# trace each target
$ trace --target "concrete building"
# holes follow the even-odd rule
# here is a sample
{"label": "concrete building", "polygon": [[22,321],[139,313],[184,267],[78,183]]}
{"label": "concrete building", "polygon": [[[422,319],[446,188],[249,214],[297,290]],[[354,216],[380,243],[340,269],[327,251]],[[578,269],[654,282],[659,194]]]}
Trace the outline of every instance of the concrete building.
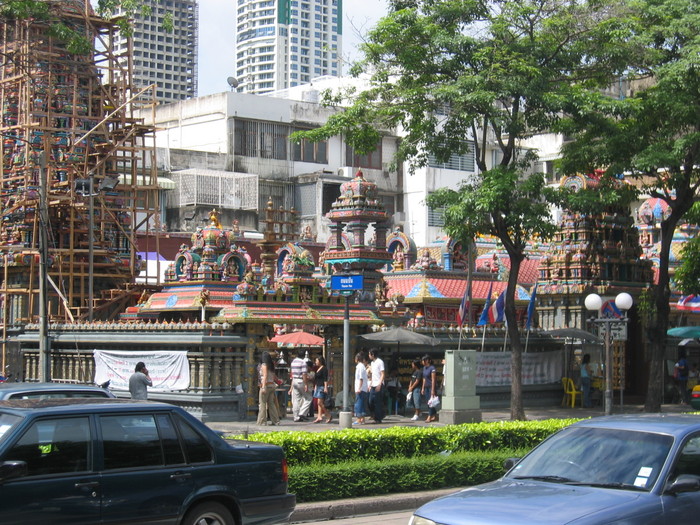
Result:
{"label": "concrete building", "polygon": [[426,196],[440,187],[457,188],[460,182],[477,172],[473,153],[457,156],[442,164],[431,158],[429,165],[410,174],[406,164],[392,165],[400,136],[395,130],[386,130],[376,150],[368,155],[357,155],[340,135],[316,144],[306,141],[299,144],[289,141],[292,132],[321,126],[334,110],[318,103],[320,90],[331,88],[345,88],[350,83],[361,83],[357,79],[317,78],[311,85],[297,86],[265,97],[231,91],[157,107],[153,124],[157,128],[156,137],[158,167],[177,183],[177,189],[168,193],[167,222],[169,231],[192,231],[205,222],[213,206],[220,210],[223,225],[235,220],[242,231],[258,230],[258,210],[264,210],[270,197],[277,207],[294,208],[299,212],[302,232],[308,227],[319,242],[325,242],[330,234],[326,214],[337,197],[342,183],[353,178],[358,169],[377,184],[379,196],[392,222],[392,229],[399,228],[411,236],[419,246],[426,246],[443,235],[441,210],[429,210],[425,203]]}
{"label": "concrete building", "polygon": [[[197,0],[142,0],[143,7],[150,8],[150,14],[145,15],[138,11],[133,22],[133,34],[130,41],[125,35],[120,33],[114,45],[122,63],[133,60],[133,82],[138,88],[156,84],[156,97],[160,103],[168,103],[197,96],[198,5]],[[172,19],[172,31],[168,31],[164,25],[168,16]]]}
{"label": "concrete building", "polygon": [[316,77],[328,75],[340,76],[340,59],[342,48],[342,0],[239,0],[236,23],[236,75],[229,83],[243,93],[262,94],[307,83]]}

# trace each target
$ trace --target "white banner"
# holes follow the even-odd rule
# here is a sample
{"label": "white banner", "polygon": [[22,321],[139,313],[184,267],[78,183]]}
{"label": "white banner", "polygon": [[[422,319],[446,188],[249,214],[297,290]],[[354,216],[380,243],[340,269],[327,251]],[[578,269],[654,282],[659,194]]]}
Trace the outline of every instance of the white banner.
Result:
{"label": "white banner", "polygon": [[[522,385],[531,385],[557,383],[561,381],[563,366],[564,351],[553,351],[551,352],[531,352],[522,354]],[[511,386],[511,352],[477,352],[477,359],[476,386]]]}
{"label": "white banner", "polygon": [[137,363],[142,361],[146,364],[153,386],[148,390],[162,392],[188,389],[190,381],[189,366],[186,351],[155,351],[149,352],[143,351],[135,352],[94,350],[95,372],[95,383],[101,384],[109,380],[111,389],[128,391],[128,383]]}

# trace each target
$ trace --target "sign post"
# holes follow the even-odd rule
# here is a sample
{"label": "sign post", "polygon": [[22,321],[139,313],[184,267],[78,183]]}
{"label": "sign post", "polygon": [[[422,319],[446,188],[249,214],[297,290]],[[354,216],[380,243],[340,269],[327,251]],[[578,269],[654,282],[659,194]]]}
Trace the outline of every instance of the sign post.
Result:
{"label": "sign post", "polygon": [[343,330],[343,403],[342,410],[339,414],[339,424],[340,428],[351,428],[352,424],[352,414],[349,405],[350,371],[351,367],[350,344],[350,320],[349,311],[350,297],[358,290],[362,290],[364,285],[364,275],[359,275],[340,274],[331,276],[331,289],[338,292],[345,297],[345,306]]}

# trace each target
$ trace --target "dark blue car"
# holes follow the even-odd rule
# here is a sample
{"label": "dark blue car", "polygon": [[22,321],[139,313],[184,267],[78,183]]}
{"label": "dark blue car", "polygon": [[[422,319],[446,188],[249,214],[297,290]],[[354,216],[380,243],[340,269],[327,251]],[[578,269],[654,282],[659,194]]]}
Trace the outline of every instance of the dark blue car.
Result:
{"label": "dark blue car", "polygon": [[181,408],[166,404],[108,399],[34,399],[0,402],[0,521],[4,524],[147,524],[228,525],[269,524],[287,521],[295,506],[295,496],[288,493],[287,464],[281,447],[247,441],[226,441]]}
{"label": "dark blue car", "polygon": [[428,503],[416,510],[409,525],[613,525],[675,525],[700,522],[700,417],[692,415],[649,415],[600,417],[579,422],[551,436],[518,462],[499,480],[470,488]]}

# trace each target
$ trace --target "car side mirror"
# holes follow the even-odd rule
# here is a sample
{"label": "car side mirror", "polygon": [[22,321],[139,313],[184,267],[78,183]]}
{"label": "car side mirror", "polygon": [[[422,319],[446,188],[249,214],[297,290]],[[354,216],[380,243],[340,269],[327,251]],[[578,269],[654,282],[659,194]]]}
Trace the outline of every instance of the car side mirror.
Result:
{"label": "car side mirror", "polygon": [[511,458],[507,458],[504,462],[504,469],[507,471],[511,470],[520,460],[521,458],[517,457],[513,457]]}
{"label": "car side mirror", "polygon": [[3,482],[22,477],[27,476],[28,472],[27,463],[24,461],[13,460],[0,463],[0,482]]}
{"label": "car side mirror", "polygon": [[700,477],[695,475],[687,474],[682,474],[672,481],[665,492],[675,494],[689,492],[695,492],[700,491]]}

